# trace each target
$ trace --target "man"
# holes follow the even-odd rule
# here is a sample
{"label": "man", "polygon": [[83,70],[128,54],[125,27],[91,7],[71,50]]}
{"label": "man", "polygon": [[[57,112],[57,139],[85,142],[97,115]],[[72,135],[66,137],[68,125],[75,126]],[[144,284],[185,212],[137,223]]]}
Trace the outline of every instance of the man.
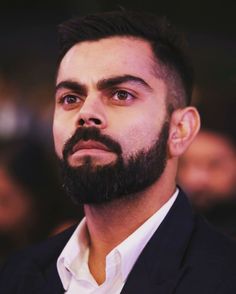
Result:
{"label": "man", "polygon": [[83,203],[86,217],[77,228],[73,228],[56,237],[13,258],[3,270],[0,289],[4,293],[151,293],[165,294],[235,293],[236,255],[236,248],[233,242],[212,231],[201,219],[194,217],[183,192],[176,187],[175,180],[179,156],[187,149],[199,130],[199,116],[196,109],[189,106],[192,84],[191,68],[188,64],[182,49],[182,43],[174,29],[167,23],[151,15],[126,12],[111,12],[68,21],[60,27],[61,49],[56,84],[56,102],[54,122],[54,135],[56,151],[61,163],[65,187],[76,203]]}
{"label": "man", "polygon": [[206,210],[212,206],[229,201],[235,200],[236,188],[236,155],[234,143],[232,141],[227,135],[221,132],[208,129],[202,129],[197,136],[193,143],[180,159],[180,162],[178,174],[178,178],[179,184],[187,191],[195,208],[201,211]]}
{"label": "man", "polygon": [[236,155],[235,144],[232,137],[221,130],[205,128],[200,131],[188,150],[181,156],[178,171],[178,182],[183,189],[187,192],[195,211],[202,214],[208,221],[224,233],[229,235],[235,238],[236,234]]}

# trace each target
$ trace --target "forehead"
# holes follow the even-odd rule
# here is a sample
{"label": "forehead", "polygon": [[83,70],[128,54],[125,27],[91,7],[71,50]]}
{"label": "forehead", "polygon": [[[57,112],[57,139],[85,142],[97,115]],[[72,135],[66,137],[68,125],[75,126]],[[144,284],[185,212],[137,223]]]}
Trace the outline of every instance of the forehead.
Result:
{"label": "forehead", "polygon": [[91,77],[92,73],[94,79],[104,77],[104,78],[108,75],[119,75],[126,74],[144,76],[148,79],[157,78],[156,69],[158,67],[150,44],[144,40],[132,37],[109,37],[111,38],[106,38],[96,41],[87,41],[76,44],[68,51],[62,60],[59,68],[57,80],[60,80],[65,78],[72,79],[78,74],[82,80]]}

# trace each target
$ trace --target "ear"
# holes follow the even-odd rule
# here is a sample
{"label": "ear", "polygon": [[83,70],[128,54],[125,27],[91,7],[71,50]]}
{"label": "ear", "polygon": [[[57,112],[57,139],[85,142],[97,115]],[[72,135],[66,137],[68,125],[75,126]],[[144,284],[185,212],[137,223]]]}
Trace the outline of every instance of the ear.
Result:
{"label": "ear", "polygon": [[196,136],[200,128],[200,117],[198,112],[196,108],[192,107],[185,107],[187,108],[179,109],[175,110],[172,114],[170,122],[169,141],[168,140],[169,146],[169,155],[172,157],[177,157],[183,154],[192,142]]}

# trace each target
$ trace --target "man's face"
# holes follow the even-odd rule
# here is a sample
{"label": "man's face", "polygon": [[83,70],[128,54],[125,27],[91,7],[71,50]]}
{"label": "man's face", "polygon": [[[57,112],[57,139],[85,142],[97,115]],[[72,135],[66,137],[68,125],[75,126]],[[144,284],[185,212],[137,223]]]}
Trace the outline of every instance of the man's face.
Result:
{"label": "man's face", "polygon": [[[63,160],[63,149],[64,151],[64,159],[69,167],[77,168],[89,166],[90,172],[95,172],[104,167],[111,167],[117,164],[124,166],[130,163],[130,160],[147,153],[157,147],[160,133],[164,134],[165,139],[161,147],[165,154],[157,155],[161,158],[166,155],[166,148],[168,128],[165,122],[167,117],[166,112],[167,87],[163,80],[159,79],[153,54],[149,44],[141,39],[122,37],[113,37],[95,41],[79,43],[70,49],[63,59],[60,65],[57,78],[56,103],[53,129],[56,151],[59,158]],[[74,135],[77,130],[81,130],[75,137]],[[161,167],[162,173],[165,164]],[[91,133],[87,130],[92,129]]]}

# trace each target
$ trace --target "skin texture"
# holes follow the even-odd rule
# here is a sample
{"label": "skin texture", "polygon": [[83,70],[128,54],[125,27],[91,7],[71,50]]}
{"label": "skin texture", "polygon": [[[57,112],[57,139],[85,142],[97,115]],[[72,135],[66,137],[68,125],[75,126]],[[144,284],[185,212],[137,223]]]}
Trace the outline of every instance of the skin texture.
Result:
{"label": "skin texture", "polygon": [[[175,110],[170,119],[167,112],[168,98],[168,87],[164,80],[159,78],[154,71],[154,57],[148,42],[141,39],[126,37],[110,37],[98,41],[84,42],[77,44],[70,49],[62,60],[58,73],[56,91],[56,103],[53,130],[57,155],[61,158],[64,144],[74,133],[78,127],[98,127],[103,135],[108,135],[119,143],[122,148],[124,161],[141,150],[147,150],[158,138],[163,123],[168,119],[170,124],[168,144],[168,155],[166,168],[158,181],[131,199],[122,199],[102,205],[85,205],[88,233],[90,240],[89,269],[99,285],[105,280],[105,257],[110,251],[132,233],[164,204],[168,200],[175,190],[175,179],[177,167],[177,157],[182,154],[192,141],[199,129],[199,117],[197,111],[191,107]],[[89,146],[86,146],[68,157],[68,161],[71,166],[79,166],[85,162],[85,157],[89,157],[94,166],[112,164],[116,159],[116,155],[91,142]]]}
{"label": "skin texture", "polygon": [[180,184],[189,194],[195,206],[204,208],[220,201],[225,201],[235,195],[236,187],[235,181],[236,179],[236,155],[234,147],[223,135],[209,131],[202,130],[198,135],[193,143],[182,157],[180,163],[178,178]]}

